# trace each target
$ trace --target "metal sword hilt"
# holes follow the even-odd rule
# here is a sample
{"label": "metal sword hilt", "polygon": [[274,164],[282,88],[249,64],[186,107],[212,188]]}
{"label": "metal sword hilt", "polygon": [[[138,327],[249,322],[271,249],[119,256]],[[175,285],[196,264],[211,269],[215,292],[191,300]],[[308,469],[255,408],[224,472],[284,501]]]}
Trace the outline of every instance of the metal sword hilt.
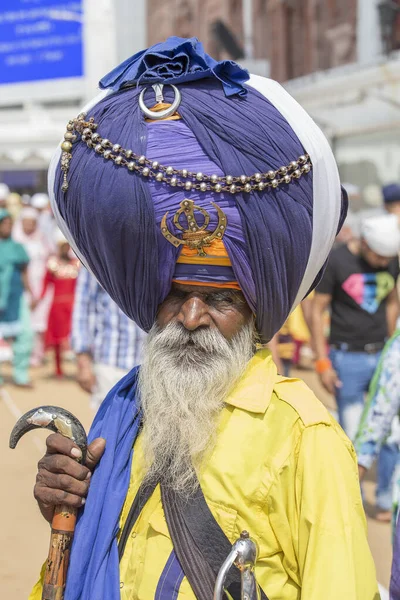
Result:
{"label": "metal sword hilt", "polygon": [[214,590],[214,600],[223,600],[225,581],[228,573],[234,564],[240,570],[241,571],[241,600],[261,600],[260,591],[256,581],[254,570],[258,554],[258,549],[255,541],[251,539],[247,531],[243,531],[238,539],[233,545],[231,551],[222,565],[218,574]]}

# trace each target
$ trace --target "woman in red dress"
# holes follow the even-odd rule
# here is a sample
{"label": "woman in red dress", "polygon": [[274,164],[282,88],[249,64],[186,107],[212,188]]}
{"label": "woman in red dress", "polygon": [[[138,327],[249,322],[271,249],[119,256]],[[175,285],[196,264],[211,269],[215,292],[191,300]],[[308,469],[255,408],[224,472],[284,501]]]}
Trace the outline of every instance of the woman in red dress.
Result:
{"label": "woman in red dress", "polygon": [[61,363],[61,354],[62,350],[68,347],[71,330],[71,323],[75,289],[79,266],[79,261],[75,258],[71,258],[70,253],[70,247],[65,239],[58,241],[57,248],[57,255],[50,258],[47,264],[47,270],[44,282],[43,291],[41,297],[43,298],[48,287],[52,285],[54,292],[53,301],[49,312],[48,325],[45,340],[47,348],[53,347],[55,354],[56,377],[62,377],[63,373]]}

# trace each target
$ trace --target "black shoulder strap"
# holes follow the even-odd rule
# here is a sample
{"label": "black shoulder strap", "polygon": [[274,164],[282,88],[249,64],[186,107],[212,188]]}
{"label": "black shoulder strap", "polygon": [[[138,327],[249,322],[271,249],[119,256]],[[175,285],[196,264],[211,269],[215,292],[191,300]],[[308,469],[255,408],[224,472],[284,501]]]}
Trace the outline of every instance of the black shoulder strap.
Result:
{"label": "black shoulder strap", "polygon": [[[213,516],[209,508],[199,485],[195,494],[189,501],[184,501],[171,489],[161,485],[161,495],[163,508],[168,527],[176,554],[184,572],[198,600],[208,600],[212,598],[217,575],[221,566],[231,550],[231,543]],[[131,531],[142,509],[154,491],[157,484],[153,483],[139,488],[128,514],[118,545],[119,561],[122,557]],[[232,568],[228,574],[226,581],[226,588],[233,600],[240,600],[241,588],[240,572],[236,568]],[[260,588],[261,600],[269,600],[264,592]]]}
{"label": "black shoulder strap", "polygon": [[132,504],[122,531],[120,539],[119,538],[118,549],[119,561],[121,560],[130,534],[143,508],[153,493],[157,483],[140,487],[136,495]]}
{"label": "black shoulder strap", "polygon": [[[198,600],[208,600],[213,597],[213,591],[217,575],[222,564],[230,552],[232,547],[231,543],[213,516],[209,508],[199,485],[195,495],[188,501],[184,501],[171,490],[161,485],[161,494],[164,512],[175,550],[184,572]],[[240,600],[241,588],[241,581],[239,569],[232,568],[227,576],[226,589],[234,600]],[[260,588],[261,600],[269,600],[264,592]]]}
{"label": "black shoulder strap", "polygon": [[192,588],[197,600],[210,600],[213,596],[215,577],[213,569],[205,559],[198,546],[194,542],[191,532],[188,528],[185,521],[182,509],[184,505],[179,497],[169,488],[161,485],[161,495],[163,508],[175,552],[186,576]]}

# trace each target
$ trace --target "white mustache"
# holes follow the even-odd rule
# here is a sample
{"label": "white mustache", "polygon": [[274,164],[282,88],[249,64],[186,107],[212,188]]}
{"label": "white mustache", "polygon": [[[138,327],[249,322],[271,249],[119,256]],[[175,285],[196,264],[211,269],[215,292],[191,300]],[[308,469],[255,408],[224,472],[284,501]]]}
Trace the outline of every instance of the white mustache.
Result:
{"label": "white mustache", "polygon": [[158,344],[162,344],[167,348],[174,350],[181,350],[187,347],[211,353],[215,352],[220,353],[227,350],[231,347],[231,343],[220,333],[218,329],[208,328],[201,328],[191,331],[187,330],[184,326],[179,323],[172,322],[162,329],[155,325]]}

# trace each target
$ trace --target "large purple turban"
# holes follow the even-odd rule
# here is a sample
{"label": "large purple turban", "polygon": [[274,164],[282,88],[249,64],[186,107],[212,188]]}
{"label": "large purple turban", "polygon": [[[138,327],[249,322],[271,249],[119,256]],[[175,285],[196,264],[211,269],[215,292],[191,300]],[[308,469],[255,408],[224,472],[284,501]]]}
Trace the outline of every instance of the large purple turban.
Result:
{"label": "large purple turban", "polygon": [[[170,39],[164,44],[160,44],[128,60],[101,81],[105,91],[87,109],[87,118],[94,117],[100,136],[161,164],[208,174],[241,176],[276,170],[307,153],[312,161],[312,171],[274,189],[233,194],[182,190],[142,176],[105,159],[79,140],[74,142],[66,192],[62,191],[63,174],[60,165],[60,150],[56,155],[49,171],[49,184],[53,207],[60,226],[81,259],[124,312],[147,332],[153,325],[158,307],[168,294],[180,251],[161,234],[161,218],[169,210],[168,225],[174,235],[180,234],[171,220],[185,197],[208,211],[211,217],[209,229],[217,227],[217,213],[211,202],[216,203],[226,214],[228,225],[223,239],[236,278],[257,320],[257,327],[264,341],[270,340],[294,308],[318,281],[338,230],[346,213],[346,200],[342,196],[336,164],[326,139],[310,117],[276,82],[248,74],[230,61],[218,63],[206,55],[197,40]],[[138,104],[139,95],[145,85],[157,82],[177,84],[182,96],[179,112],[182,120],[148,123]],[[172,102],[174,94],[167,84],[164,89],[165,102]],[[146,94],[146,103],[150,104],[151,87]]]}

